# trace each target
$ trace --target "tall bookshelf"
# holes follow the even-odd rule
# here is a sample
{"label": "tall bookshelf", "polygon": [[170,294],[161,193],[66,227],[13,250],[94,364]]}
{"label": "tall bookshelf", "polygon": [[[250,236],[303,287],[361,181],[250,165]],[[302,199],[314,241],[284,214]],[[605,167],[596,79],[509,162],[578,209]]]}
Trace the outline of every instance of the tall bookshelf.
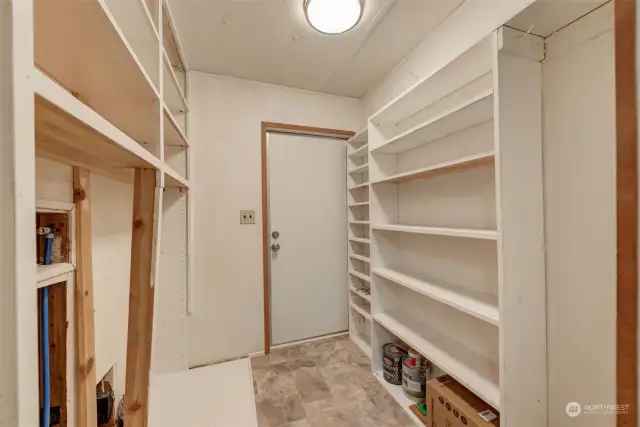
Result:
{"label": "tall bookshelf", "polygon": [[432,364],[432,375],[450,374],[501,413],[502,424],[535,427],[546,424],[546,343],[544,239],[543,228],[541,105],[541,63],[543,46],[534,38],[524,40],[501,28],[449,63],[425,77],[369,118],[368,152],[370,232],[371,348],[373,373],[409,414],[409,402],[398,387],[382,380],[382,348],[385,343],[402,341],[424,355]]}
{"label": "tall bookshelf", "polygon": [[366,128],[347,141],[347,178],[348,198],[347,202],[348,228],[348,286],[350,313],[350,338],[371,358],[371,287],[370,228],[369,206],[370,200],[368,146],[368,130]]}

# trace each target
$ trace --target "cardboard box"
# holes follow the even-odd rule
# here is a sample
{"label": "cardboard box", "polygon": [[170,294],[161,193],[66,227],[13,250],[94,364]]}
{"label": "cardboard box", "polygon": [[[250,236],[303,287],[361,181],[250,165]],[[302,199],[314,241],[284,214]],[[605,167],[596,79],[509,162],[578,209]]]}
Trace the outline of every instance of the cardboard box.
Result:
{"label": "cardboard box", "polygon": [[423,424],[427,427],[432,427],[430,414],[427,409],[427,414],[423,414],[421,410],[418,406],[418,404],[415,404],[409,407],[409,408]]}
{"label": "cardboard box", "polygon": [[462,385],[448,375],[444,375],[427,382],[427,410],[432,423],[429,427],[500,427],[499,412]]}

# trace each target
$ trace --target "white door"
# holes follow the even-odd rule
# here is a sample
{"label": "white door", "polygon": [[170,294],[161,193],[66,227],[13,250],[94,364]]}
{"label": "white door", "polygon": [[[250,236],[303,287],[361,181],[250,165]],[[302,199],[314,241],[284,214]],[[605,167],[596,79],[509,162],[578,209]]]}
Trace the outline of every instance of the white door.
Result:
{"label": "white door", "polygon": [[[270,239],[271,344],[276,345],[348,330],[347,247],[346,190],[346,153],[344,140],[310,136],[270,133],[268,137],[268,187]],[[279,251],[272,248],[273,244],[279,244]]]}

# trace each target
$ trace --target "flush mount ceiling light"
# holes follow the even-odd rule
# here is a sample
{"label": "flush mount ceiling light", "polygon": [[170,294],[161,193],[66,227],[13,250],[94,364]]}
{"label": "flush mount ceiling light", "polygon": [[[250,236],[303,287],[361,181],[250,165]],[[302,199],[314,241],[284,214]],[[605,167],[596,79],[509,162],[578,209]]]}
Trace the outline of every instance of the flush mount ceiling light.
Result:
{"label": "flush mount ceiling light", "polygon": [[329,34],[341,34],[348,31],[357,25],[361,19],[364,7],[364,0],[305,0],[303,5],[307,21],[316,30],[322,33]]}

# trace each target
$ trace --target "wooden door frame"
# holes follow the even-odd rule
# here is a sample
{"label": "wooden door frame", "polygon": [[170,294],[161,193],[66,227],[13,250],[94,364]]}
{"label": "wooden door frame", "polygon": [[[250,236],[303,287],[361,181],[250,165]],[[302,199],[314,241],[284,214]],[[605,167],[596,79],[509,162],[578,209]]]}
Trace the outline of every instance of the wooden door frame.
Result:
{"label": "wooden door frame", "polygon": [[626,413],[618,412],[617,417],[617,427],[638,427],[638,256],[638,157],[637,136],[638,132],[636,65],[636,0],[614,0],[614,26],[616,129],[616,192],[617,240],[617,313],[616,342],[617,358],[616,369],[617,403],[621,405],[629,405]]}
{"label": "wooden door frame", "polygon": [[271,347],[271,311],[270,288],[269,259],[269,241],[268,186],[267,143],[267,136],[269,132],[283,133],[306,136],[323,136],[347,140],[355,135],[355,132],[343,130],[324,128],[304,126],[289,124],[263,121],[261,124],[261,161],[262,193],[262,243],[263,265],[263,285],[264,307],[264,350],[265,354],[269,354]]}

